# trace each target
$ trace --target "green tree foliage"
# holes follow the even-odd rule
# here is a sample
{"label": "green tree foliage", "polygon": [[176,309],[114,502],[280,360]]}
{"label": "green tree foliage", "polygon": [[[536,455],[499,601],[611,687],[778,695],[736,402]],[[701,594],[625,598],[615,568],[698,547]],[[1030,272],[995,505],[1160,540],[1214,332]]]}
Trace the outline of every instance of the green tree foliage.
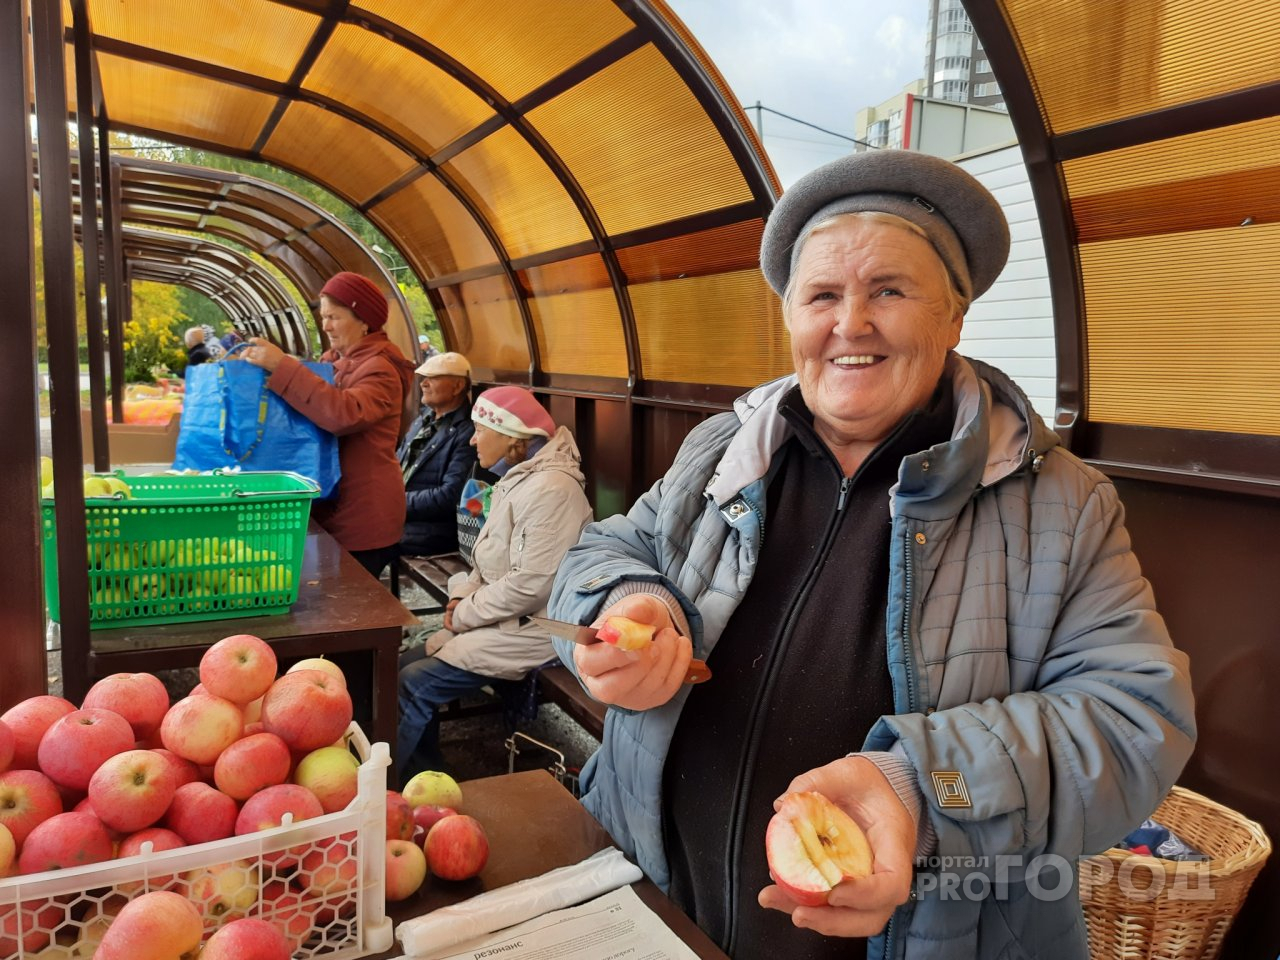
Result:
{"label": "green tree foliage", "polygon": [[230,328],[229,319],[221,307],[202,293],[186,287],[176,287],[180,314],[188,319],[187,326],[209,325],[221,333]]}
{"label": "green tree foliage", "polygon": [[129,382],[154,382],[158,376],[181,375],[186,365],[186,355],[183,337],[186,327],[192,325],[182,310],[178,288],[172,285],[150,282],[135,282],[133,286],[132,317],[124,326],[125,379]]}

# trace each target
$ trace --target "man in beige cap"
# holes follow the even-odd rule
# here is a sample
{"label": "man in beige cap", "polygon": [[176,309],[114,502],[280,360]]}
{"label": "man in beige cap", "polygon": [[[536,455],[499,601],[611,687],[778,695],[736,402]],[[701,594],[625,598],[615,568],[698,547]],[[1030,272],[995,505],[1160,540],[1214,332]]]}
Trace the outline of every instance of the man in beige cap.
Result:
{"label": "man in beige cap", "polygon": [[464,356],[454,351],[430,356],[416,371],[419,376],[423,409],[408,430],[398,452],[405,483],[407,515],[401,545],[401,554],[425,556],[457,551],[457,509],[462,488],[476,464],[476,453],[470,442],[474,429],[470,414],[470,364]]}

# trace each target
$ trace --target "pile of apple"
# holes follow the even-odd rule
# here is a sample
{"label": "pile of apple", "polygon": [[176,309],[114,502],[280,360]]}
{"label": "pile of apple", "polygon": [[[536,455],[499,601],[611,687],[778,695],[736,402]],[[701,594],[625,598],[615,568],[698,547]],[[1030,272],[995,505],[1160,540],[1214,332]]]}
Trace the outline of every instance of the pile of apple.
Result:
{"label": "pile of apple", "polygon": [[[102,497],[115,497],[118,493],[126,499],[132,499],[132,492],[128,484],[115,474],[101,474],[85,473],[83,483],[83,490],[85,498]],[[41,498],[54,499],[54,489],[53,465],[52,458],[41,456]]]}
{"label": "pile of apple", "polygon": [[465,880],[478,875],[487,863],[490,845],[482,825],[475,818],[458,812],[462,805],[462,793],[458,784],[447,774],[436,771],[425,771],[413,776],[400,795],[388,790],[387,811],[386,899],[404,900],[420,888],[428,874],[450,881]]}
{"label": "pile of apple", "polygon": [[[37,695],[0,714],[0,877],[81,866],[145,852],[144,843],[154,852],[247,834],[341,810],[356,798],[359,762],[343,740],[352,718],[352,702],[340,669],[327,660],[304,660],[277,678],[277,661],[271,646],[255,636],[241,635],[223,639],[208,649],[200,662],[200,685],[172,707],[162,681],[148,673],[117,674],[97,682],[79,707],[61,697]],[[359,883],[354,833],[241,860],[150,880],[150,887],[170,890],[198,913],[204,933],[256,910],[280,928],[290,956],[314,932],[355,906],[350,893]],[[64,905],[56,902],[0,906],[0,957],[43,949],[66,916]],[[101,921],[77,932],[84,938],[102,938],[105,930],[123,939],[132,924],[154,931],[163,918],[141,902],[142,880],[116,884],[119,900],[135,897],[132,909],[106,903]],[[317,902],[344,899],[341,907],[316,907]],[[151,951],[119,954],[145,960]]]}

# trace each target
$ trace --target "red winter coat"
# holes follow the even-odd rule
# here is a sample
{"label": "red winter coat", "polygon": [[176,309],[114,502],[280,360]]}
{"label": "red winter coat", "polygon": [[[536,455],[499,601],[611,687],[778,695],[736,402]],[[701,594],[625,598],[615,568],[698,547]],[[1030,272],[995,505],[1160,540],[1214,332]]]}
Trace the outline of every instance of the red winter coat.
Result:
{"label": "red winter coat", "polygon": [[341,477],[335,498],[313,507],[312,515],[348,552],[376,549],[396,544],[402,537],[406,505],[401,471],[396,452],[404,400],[412,380],[413,366],[382,331],[368,334],[343,356],[328,351],[321,359],[335,363],[335,384],[330,385],[287,355],[270,376],[267,386],[319,427],[338,436]]}

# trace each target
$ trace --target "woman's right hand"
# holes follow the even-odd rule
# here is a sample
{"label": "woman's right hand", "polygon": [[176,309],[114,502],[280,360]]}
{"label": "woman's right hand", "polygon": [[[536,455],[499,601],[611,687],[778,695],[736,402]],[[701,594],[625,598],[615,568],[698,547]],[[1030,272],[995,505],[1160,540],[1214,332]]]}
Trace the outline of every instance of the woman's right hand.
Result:
{"label": "woman's right hand", "polygon": [[642,651],[625,651],[604,642],[575,647],[574,662],[580,677],[590,693],[601,702],[632,710],[645,710],[667,703],[683,685],[692,656],[691,640],[679,634],[674,628],[669,609],[660,598],[647,594],[634,594],[625,597],[601,613],[594,626],[600,626],[609,616],[621,616],[657,627],[652,643]]}

